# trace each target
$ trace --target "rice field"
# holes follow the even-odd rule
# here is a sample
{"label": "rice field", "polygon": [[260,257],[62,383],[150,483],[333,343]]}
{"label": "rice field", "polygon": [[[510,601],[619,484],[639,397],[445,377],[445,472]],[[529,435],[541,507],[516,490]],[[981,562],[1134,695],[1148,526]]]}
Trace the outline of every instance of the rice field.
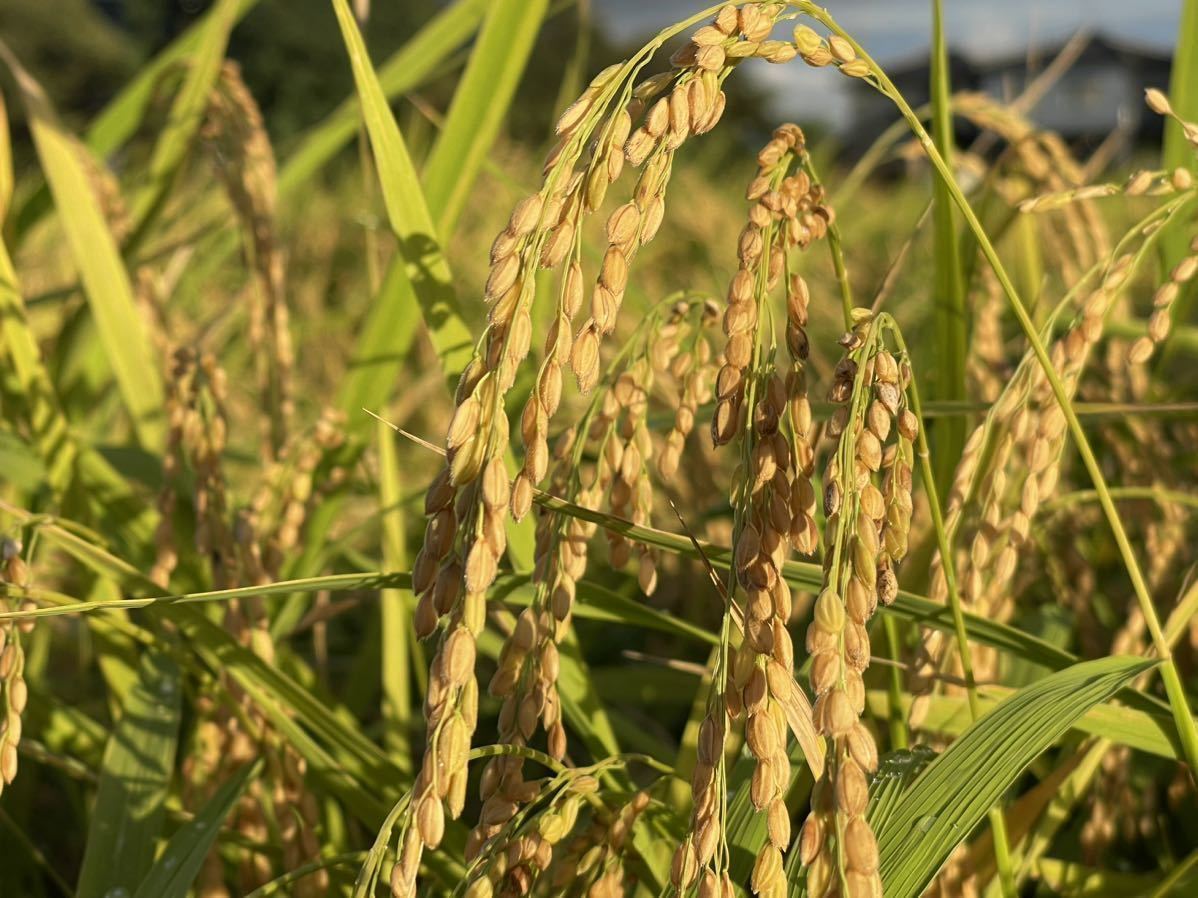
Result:
{"label": "rice field", "polygon": [[[93,898],[658,896],[859,898],[1188,895],[1197,891],[1198,594],[1191,541],[1198,536],[1198,332],[1193,325],[1198,239],[1198,1],[1184,0],[1170,89],[1143,92],[1165,140],[1129,156],[1074,146],[1029,116],[1040,81],[1009,102],[953,89],[940,0],[931,0],[930,103],[916,107],[830,11],[806,0],[734,2],[700,9],[621,58],[599,57],[579,35],[556,104],[532,105],[520,89],[547,27],[575,5],[536,0],[452,0],[390,57],[370,54],[371,4],[331,0],[327,25],[340,36],[355,92],[295,140],[271,141],[271,110],[250,88],[229,43],[256,0],[218,0],[81,127],[0,39],[0,583],[0,895]],[[811,90],[843,77],[886,98],[895,122],[859,160],[793,122],[757,130],[736,113],[743,68],[789,65]],[[535,137],[511,133],[515,117],[541,123]],[[442,106],[425,99],[432,83],[450,86]]]}

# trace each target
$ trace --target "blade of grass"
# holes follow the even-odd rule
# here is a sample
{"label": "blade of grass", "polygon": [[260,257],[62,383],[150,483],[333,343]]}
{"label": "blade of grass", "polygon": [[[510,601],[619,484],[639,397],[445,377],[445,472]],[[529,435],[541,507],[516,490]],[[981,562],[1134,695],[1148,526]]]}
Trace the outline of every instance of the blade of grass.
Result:
{"label": "blade of grass", "polygon": [[[1172,63],[1169,91],[1170,104],[1178,116],[1188,121],[1198,121],[1198,0],[1182,0],[1180,17]],[[1165,119],[1162,152],[1162,165],[1168,171],[1182,166],[1198,174],[1198,158],[1186,138],[1181,125],[1173,117]],[[1186,220],[1169,224],[1162,238],[1162,260],[1165,270],[1169,270],[1186,255],[1192,230]],[[1194,283],[1185,284],[1173,307],[1173,319],[1178,323],[1190,324],[1195,292]],[[1161,361],[1166,361],[1177,348],[1173,340],[1168,340]]]}
{"label": "blade of grass", "polygon": [[150,651],[143,656],[136,685],[130,691],[121,717],[109,738],[101,768],[95,803],[91,811],[86,846],[76,891],[78,898],[99,898],[132,892],[152,866],[156,841],[161,830],[174,765],[181,710],[182,690],[178,665],[165,653]]}
{"label": "blade of grass", "polygon": [[[393,590],[404,596],[411,610],[415,603],[410,591],[411,578],[407,572],[364,572],[330,575],[220,590],[169,595],[152,594],[141,597],[119,597],[80,601],[62,594],[34,587],[20,592],[46,605],[39,608],[0,612],[0,620],[26,620],[80,614],[145,609],[156,606],[201,604],[253,597],[266,598],[297,593],[364,591],[382,592]],[[584,579],[577,584],[579,604],[575,610],[577,618],[657,631],[681,639],[711,644],[718,640],[715,635],[695,625],[622,596],[600,585]],[[494,598],[518,607],[527,606],[532,601],[527,574],[503,574],[496,581]],[[106,576],[121,577],[127,574],[124,568],[114,566],[97,552],[90,552],[79,543],[64,541],[65,548],[91,568],[104,570]],[[63,540],[63,531],[43,529],[51,540]]]}
{"label": "blade of grass", "polygon": [[[1131,738],[1145,740],[1132,745],[1150,753],[1158,746],[1152,736],[1154,730],[1170,743],[1174,757],[1184,761],[1180,746],[1172,729],[1164,730],[1162,715],[1149,713],[1149,720],[1136,721],[1129,728],[1120,730],[1120,723],[1109,723],[1096,734],[1102,737],[1079,749],[1074,756],[1074,768],[1063,785],[1054,791],[1053,798],[1035,824],[1020,852],[1018,878],[1021,884],[1052,844],[1058,832],[1072,816],[1076,805],[1087,794],[1093,778],[1101,771],[1103,758],[1115,741],[1126,741],[1131,744]],[[1165,623],[1165,634],[1171,646],[1189,629],[1189,623],[1198,609],[1198,583],[1194,583],[1182,596]],[[1114,735],[1121,732],[1125,738]],[[1121,712],[1133,709],[1116,709]]]}
{"label": "blade of grass", "polygon": [[[391,589],[380,592],[382,716],[385,725],[384,743],[401,770],[410,775],[412,770],[410,735],[412,698],[409,666],[414,662],[410,649],[418,648],[413,636],[408,604],[409,593]],[[407,568],[403,514],[400,504],[401,488],[394,433],[382,422],[377,423],[379,454],[379,500],[382,511],[383,538],[382,545],[384,564],[388,570],[399,571]]]}
{"label": "blade of grass", "polygon": [[[399,253],[384,277],[383,292],[373,304],[351,363],[352,373],[341,389],[338,401],[362,433],[369,424],[361,408],[382,405],[391,389],[416,329],[416,310],[420,311],[448,381],[453,384],[473,353],[473,339],[459,312],[449,267],[437,239],[435,227],[412,160],[373,67],[355,19],[345,0],[332,1],[350,61],[389,221],[399,241]],[[301,576],[315,573],[320,563],[322,542],[337,516],[340,503],[331,498],[310,522],[304,548],[290,572]],[[272,632],[277,636],[291,628],[303,614],[302,596],[294,596],[272,621]],[[509,528],[509,550],[531,558],[532,538],[531,527]],[[364,402],[379,393],[377,402]],[[350,448],[351,461],[358,450]]]}
{"label": "blade of grass", "polygon": [[386,269],[379,289],[373,299],[360,328],[356,342],[351,353],[346,374],[338,390],[337,407],[346,414],[349,432],[360,436],[368,430],[371,420],[361,410],[384,406],[393,389],[418,331],[421,318],[421,308],[401,258],[396,258]]}
{"label": "blade of grass", "polygon": [[[221,670],[233,677],[307,761],[313,774],[329,785],[363,821],[376,826],[386,808],[379,804],[375,793],[364,792],[363,784],[406,781],[361,735],[350,738],[346,725],[307,690],[234,642],[225,631],[194,610],[175,606],[188,603],[149,598],[123,600],[120,607],[147,607],[151,613],[166,614],[212,671]],[[580,733],[595,758],[619,752],[614,727],[602,705],[575,639],[567,639],[562,645],[562,660],[559,684],[564,712],[571,727]],[[136,591],[156,589],[137,570],[84,540],[50,523],[40,526],[45,537],[97,571],[120,580]],[[668,853],[634,835],[651,875],[659,882],[665,881],[669,860]],[[221,591],[227,596],[292,592],[295,584],[276,585]],[[340,750],[335,755],[324,751],[298,724],[301,720]],[[69,607],[113,607],[106,603],[74,603]],[[407,585],[407,575],[390,575],[395,585]],[[376,584],[388,581],[386,575],[370,575]],[[368,585],[359,577],[359,585]]]}
{"label": "blade of grass", "polygon": [[[144,603],[151,618],[184,634],[188,651],[199,657],[209,672],[222,672],[233,678],[308,763],[308,768],[366,824],[376,826],[386,812],[385,799],[379,797],[380,784],[404,784],[406,780],[399,768],[352,723],[352,717],[284,672],[239,644],[226,630],[192,608],[155,603],[154,598],[123,600],[127,608],[138,602]],[[160,588],[133,566],[77,534],[43,520],[38,523],[38,534],[103,577],[108,577],[131,592],[154,595]],[[0,502],[0,507],[27,526],[36,520],[33,516]],[[46,600],[74,604],[71,598],[46,594]],[[255,594],[256,588],[251,587],[243,595]]]}
{"label": "blade of grass", "polygon": [[564,710],[570,723],[580,734],[589,751],[596,758],[619,754],[620,748],[615,736],[615,730],[600,701],[588,674],[577,635],[572,633],[561,644],[562,663],[558,686]]}
{"label": "blade of grass", "polygon": [[[115,608],[134,609],[159,604],[185,604],[242,597],[300,593],[409,587],[411,579],[407,573],[385,574],[374,572],[331,575],[276,582],[266,585],[162,597],[134,569],[76,535],[53,524],[48,518],[39,520],[39,531],[89,568],[120,582],[132,583],[149,593],[146,598],[126,598],[113,602],[80,602],[35,588],[28,593],[37,600],[56,603],[51,607],[0,613],[0,620],[21,620]],[[1051,669],[1061,669],[1078,661],[1076,656],[1019,629],[986,618],[966,613],[964,618],[970,639]],[[536,500],[544,507],[596,523],[631,539],[677,554],[697,559],[698,553],[685,537],[645,527],[543,495]],[[948,606],[903,590],[893,604],[880,610],[920,626],[953,632],[955,626]],[[580,596],[595,597],[596,606],[639,626],[655,622],[658,629],[681,636],[697,636],[693,628],[639,605],[636,616],[613,605],[597,605],[603,591],[582,588],[580,581]],[[822,570],[819,565],[790,561],[783,565],[783,576],[796,590],[818,590],[822,582]],[[716,568],[728,569],[730,549],[705,543],[702,550]],[[26,526],[39,519],[0,501],[0,508]]]}
{"label": "blade of grass", "polygon": [[[464,44],[475,31],[491,0],[457,0],[423,26],[410,40],[377,69],[379,86],[386,97],[393,98],[405,93],[421,83],[443,64],[452,52]],[[360,101],[354,96],[345,100],[329,115],[305,134],[301,142],[279,170],[278,187],[280,197],[284,197],[306,187],[320,169],[355,137],[361,120]]]}
{"label": "blade of grass", "polygon": [[[1079,764],[1085,760],[1084,752],[1065,753],[1063,761],[1054,762],[1048,773],[1035,785],[1010,802],[1004,813],[1014,851],[1013,858],[1018,876],[1022,876],[1026,865],[1029,837],[1036,825],[1070,788]],[[978,888],[987,898],[999,894],[1000,884],[994,879],[995,869],[991,833],[982,833],[968,848],[968,862],[973,870]],[[1017,882],[1022,889],[1023,880],[1017,878]]]}
{"label": "blade of grass", "polygon": [[[1036,877],[1055,894],[1075,898],[1121,898],[1133,895],[1148,898],[1163,898],[1167,895],[1191,894],[1173,887],[1184,883],[1166,883],[1149,874],[1137,874],[1105,869],[1096,869],[1071,861],[1044,857],[1035,866]],[[1165,884],[1169,885],[1162,892],[1159,887]]]}
{"label": "blade of grass", "polygon": [[[728,775],[728,788],[733,797],[728,801],[727,820],[727,840],[730,857],[729,871],[738,897],[752,894],[742,885],[748,882],[758,853],[768,836],[766,815],[757,811],[753,805],[750,792],[752,775],[756,763],[746,745]],[[787,805],[791,808],[796,790],[809,790],[814,782],[802,750],[793,738],[788,738],[787,751],[790,762],[790,780],[786,793]]]}
{"label": "blade of grass", "polygon": [[322,857],[300,866],[255,889],[247,894],[244,898],[267,898],[271,896],[290,895],[296,892],[288,887],[321,869],[335,869],[340,867],[353,868],[359,867],[367,857],[367,851],[345,852],[329,857]]}
{"label": "blade of grass", "polygon": [[14,189],[14,177],[12,149],[7,108],[2,94],[0,94],[0,227],[4,224],[10,208]]}
{"label": "blade of grass", "polygon": [[[352,465],[370,428],[369,418],[360,410],[382,407],[391,393],[418,329],[422,310],[405,267],[406,259],[401,253],[388,268],[379,292],[373,299],[359,331],[347,374],[338,390],[337,407],[346,413],[349,432],[357,438],[338,461]],[[460,0],[428,23],[378,71],[378,82],[386,97],[393,97],[416,86],[457,47],[469,37],[481,19],[489,0]],[[348,100],[305,137],[298,150],[279,171],[279,192],[282,197],[297,191],[357,133],[362,112],[357,96]],[[319,570],[326,537],[341,508],[341,497],[333,494],[316,510],[308,522],[304,549],[289,570],[293,576],[311,576]],[[303,606],[297,601],[289,603],[271,623],[276,636],[288,631],[303,615]],[[446,372],[451,381],[456,372]]]}
{"label": "blade of grass", "polygon": [[922,892],[953,848],[960,843],[1034,758],[1090,709],[1108,699],[1155,663],[1126,657],[1111,657],[1082,663],[1053,674],[1011,696],[990,713],[973,724],[948,749],[929,764],[892,807],[879,841],[880,868],[885,894],[891,898],[913,898]]}
{"label": "blade of grass", "polygon": [[[481,19],[489,0],[458,0],[426,24],[379,68],[379,81],[389,99],[400,96],[416,88],[443,68],[447,58],[472,35]],[[304,133],[278,170],[278,196],[283,201],[308,188],[312,180],[358,133],[360,114],[356,93],[340,103],[332,113]],[[205,205],[196,217],[216,216],[215,220],[196,226],[195,233],[211,238],[196,249],[196,259],[184,282],[206,284],[218,273],[239,245],[238,235],[225,229],[223,207]],[[115,100],[111,128],[105,127],[103,140],[93,140],[89,131],[88,144],[99,154],[106,153],[127,139],[142,119],[152,85],[141,75]],[[195,47],[204,20],[184,35],[188,52]],[[69,296],[77,287],[63,287],[39,296],[38,300]],[[18,217],[21,222],[34,222],[42,210],[30,210],[27,202]],[[157,245],[135,255],[140,259],[153,259],[164,251]],[[235,24],[258,0],[242,0],[234,20]],[[177,65],[179,58],[174,45],[163,53],[172,52],[169,62]],[[382,402],[361,402],[351,408],[381,406]],[[155,69],[161,79],[166,67]],[[107,120],[108,107],[100,118]],[[149,66],[158,67],[158,57]]]}
{"label": "blade of grass", "polygon": [[[228,13],[220,4],[214,4],[203,16],[162,50],[151,60],[140,67],[135,77],[98,114],[87,129],[85,138],[88,145],[98,156],[105,157],[119,148],[136,132],[161,81],[169,71],[195,56],[200,45],[209,35],[213,22]],[[259,0],[240,0],[234,6],[231,23],[235,24],[246,16],[257,4]]]}
{"label": "blade of grass", "polygon": [[389,222],[398,239],[404,263],[401,274],[418,301],[431,337],[447,376],[453,380],[471,358],[474,340],[461,317],[449,267],[441,248],[431,214],[412,160],[369,58],[365,45],[347,0],[332,0],[349,57],[375,159]]}
{"label": "blade of grass", "polygon": [[193,609],[177,608],[162,616],[171,620],[187,638],[191,649],[211,671],[225,671],[261,710],[284,739],[304,758],[310,775],[332,794],[341,799],[353,815],[368,826],[377,826],[386,811],[385,796],[408,782],[398,768],[335,706],[277,668],[266,663],[230,638],[227,632]]}
{"label": "blade of grass", "polygon": [[96,451],[78,445],[60,406],[36,340],[30,329],[16,274],[4,242],[0,240],[0,343],[21,394],[23,416],[45,470],[46,481],[60,502],[71,489],[72,483],[78,483],[82,497],[92,511],[102,513],[113,531],[128,536],[132,545],[140,543],[151,534],[150,516],[121,476]]}
{"label": "blade of grass", "polygon": [[[34,689],[26,713],[27,729],[38,734],[45,751],[72,758],[74,763],[80,763],[85,767],[92,782],[98,779],[93,771],[98,770],[101,764],[109,733],[105,727],[76,706],[68,704],[50,693]],[[21,752],[26,751],[22,743]]]}
{"label": "blade of grass", "polygon": [[[497,4],[489,13],[467,69],[455,93],[449,117],[432,152],[424,176],[426,203],[442,242],[452,234],[466,196],[497,135],[544,12],[545,0],[539,0],[521,9],[522,4]],[[393,263],[362,327],[348,375],[339,393],[339,407],[350,413],[381,406],[389,393],[416,332],[415,304],[410,301],[408,280],[397,264]],[[412,61],[429,56],[432,50],[445,54],[465,38],[485,7],[463,2],[461,13],[428,23],[429,49],[413,46]],[[400,71],[412,79],[412,63],[397,58],[378,70],[379,86],[387,96]],[[280,177],[281,190],[289,175],[286,167]],[[304,154],[298,162],[314,158],[314,154]]]}
{"label": "blade of grass", "polygon": [[[445,67],[446,60],[473,34],[482,18],[489,0],[458,0],[423,26],[378,69],[379,84],[389,100],[412,91]],[[278,169],[278,189],[279,200],[286,201],[309,188],[314,177],[358,135],[362,119],[357,91],[338,105],[335,110],[306,132]],[[237,235],[222,230],[198,253],[199,259],[187,277],[189,283],[205,283],[218,272],[238,245]],[[391,375],[378,399],[368,396],[341,408],[356,412],[362,407],[377,408],[383,405],[395,378]],[[354,357],[376,360],[386,357],[403,359],[409,343],[396,341],[402,350],[394,352],[370,352],[360,346]],[[375,333],[368,325],[361,328],[359,340]],[[372,302],[368,314],[372,314],[380,302]],[[383,332],[383,344],[388,345]]]}
{"label": "blade of grass", "polygon": [[[880,759],[879,767],[870,780],[867,813],[876,838],[881,838],[894,814],[894,808],[910,784],[935,756],[934,750],[924,745],[918,745],[911,749],[903,749],[890,752]],[[788,895],[803,898],[806,894],[805,882],[806,868],[802,863],[799,850],[790,850],[786,860],[786,876],[789,886]]]}
{"label": "blade of grass", "polygon": [[31,839],[23,826],[15,820],[4,808],[0,806],[0,822],[9,832],[15,847],[24,852],[23,856],[12,851],[8,856],[13,858],[11,863],[6,865],[5,873],[14,874],[19,878],[23,872],[22,868],[39,868],[65,897],[70,898],[74,894],[69,884],[63,877],[57,867]]}
{"label": "blade of grass", "polygon": [[1190,884],[1198,873],[1198,850],[1194,850],[1174,866],[1167,876],[1163,878],[1149,894],[1147,898],[1163,898],[1168,895],[1181,893],[1181,886]]}
{"label": "blade of grass", "polygon": [[[378,173],[389,221],[399,241],[399,252],[404,264],[397,267],[400,287],[396,295],[402,301],[409,290],[414,293],[447,379],[454,384],[474,352],[472,333],[461,317],[451,275],[428,204],[397,123],[379,83],[356,22],[346,0],[332,0],[350,60]],[[531,568],[534,537],[531,519],[508,523],[508,553],[519,570]],[[509,469],[516,467],[508,454]]]}
{"label": "blade of grass", "polygon": [[[1107,737],[1110,741],[1162,758],[1184,760],[1180,744],[1167,713],[1154,713],[1104,702],[1094,707],[1073,724],[1074,729],[1087,734]],[[927,719],[921,723],[921,729],[950,736],[959,736],[973,722],[967,699],[951,696],[937,695],[931,697]],[[999,702],[1013,693],[1012,689],[996,686],[985,686],[979,696],[979,708],[982,717],[990,713]],[[889,693],[873,689],[867,696],[867,703],[874,712],[883,717],[888,705]],[[910,707],[911,697],[905,694],[902,705],[904,712]]]}
{"label": "blade of grass", "polygon": [[135,892],[133,898],[186,898],[220,831],[221,826],[243,793],[250,780],[257,777],[263,767],[261,761],[244,766],[229,778],[218,788],[193,819],[176,831]]}
{"label": "blade of grass", "polygon": [[[22,593],[55,606],[0,613],[0,620],[21,620],[115,608],[145,608],[160,604],[184,604],[244,597],[327,590],[402,588],[410,585],[409,574],[364,573],[332,575],[263,585],[172,596],[158,596],[159,589],[132,566],[78,535],[53,523],[53,519],[33,516],[0,500],[0,508],[24,526],[36,523],[40,534],[92,570],[147,595],[110,602],[81,602],[46,590],[32,589]],[[1079,662],[1076,656],[1019,629],[968,613],[964,615],[969,638],[1052,670],[1061,670]],[[632,540],[693,558],[701,555],[689,538],[641,526],[542,494],[535,498],[541,506],[595,523]],[[922,626],[955,632],[951,608],[902,590],[893,604],[881,610]],[[822,584],[822,568],[817,564],[786,562],[781,573],[794,588],[811,591]],[[681,625],[669,616],[644,609],[637,615],[622,618],[684,637],[696,635],[688,625]],[[727,569],[731,552],[726,547],[703,544],[702,553],[716,568]],[[1159,710],[1166,705],[1139,692],[1125,691],[1123,697],[1143,710]],[[1186,615],[1170,620],[1170,639],[1184,630]],[[1198,588],[1189,593],[1178,610],[1198,604]],[[610,599],[602,607],[610,614],[621,613]],[[579,594],[603,597],[603,591],[587,589]],[[506,578],[501,578],[496,589],[502,595]],[[524,582],[521,576],[511,577],[511,583]]]}
{"label": "blade of grass", "polygon": [[129,276],[77,153],[85,151],[62,127],[46,95],[4,42],[0,40],[0,57],[12,71],[28,112],[30,128],[45,177],[49,183],[75,263],[79,270],[91,311],[139,443],[145,448],[160,446],[164,434],[162,413],[163,389],[135,304]]}
{"label": "blade of grass", "polygon": [[4,353],[21,394],[24,414],[36,449],[45,467],[46,481],[57,496],[63,494],[69,485],[78,451],[71,437],[68,425],[58,405],[50,379],[42,363],[39,346],[30,329],[16,274],[4,243],[0,238],[0,332]]}
{"label": "blade of grass", "polygon": [[489,10],[465,71],[455,91],[444,126],[433,147],[423,173],[423,182],[429,208],[436,209],[435,232],[444,241],[452,234],[470,196],[480,169],[499,132],[531,52],[537,34],[548,7],[548,0],[495,0]]}
{"label": "blade of grass", "polygon": [[[1052,846],[1062,827],[1074,816],[1077,806],[1087,795],[1093,779],[1101,769],[1102,759],[1113,743],[1104,737],[1085,743],[1060,765],[1051,778],[1056,780],[1052,795],[1017,846],[1017,882],[1022,886],[1035,869],[1038,862]],[[985,884],[987,871],[983,866],[978,870],[979,884]],[[1064,776],[1057,775],[1064,770]]]}
{"label": "blade of grass", "polygon": [[[128,623],[128,614],[119,610],[114,616],[90,617],[87,622],[96,656],[96,661],[107,687],[109,702],[115,713],[125,701],[129,691],[136,683],[141,650],[136,641],[122,630],[122,624]],[[93,578],[89,595],[97,599],[108,600],[119,598],[119,592],[111,581],[103,578]]]}

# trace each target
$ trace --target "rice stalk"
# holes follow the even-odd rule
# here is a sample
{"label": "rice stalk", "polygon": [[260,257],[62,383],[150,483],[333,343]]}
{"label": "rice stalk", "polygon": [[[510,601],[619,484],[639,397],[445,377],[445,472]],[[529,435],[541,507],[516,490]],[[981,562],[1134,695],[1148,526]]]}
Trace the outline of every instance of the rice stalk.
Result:
{"label": "rice stalk", "polygon": [[[24,678],[25,656],[20,637],[32,630],[32,622],[16,624],[7,621],[0,625],[0,693],[2,697],[3,719],[0,725],[0,792],[14,781],[18,771],[18,749],[22,734],[22,717],[28,702],[28,687]],[[3,567],[0,571],[0,581],[25,589],[29,584],[29,569],[22,557],[22,543],[6,537],[0,545]],[[7,611],[10,606],[7,598],[0,598],[0,607]],[[30,604],[27,599],[22,605]]]}
{"label": "rice stalk", "polygon": [[237,64],[226,61],[216,79],[200,133],[235,212],[246,235],[246,254],[258,284],[250,314],[249,340],[256,360],[258,380],[264,406],[263,460],[268,464],[275,459],[289,437],[295,407],[291,382],[294,360],[286,295],[285,263],[276,234],[277,173],[273,151],[263,126],[260,110],[241,78]]}

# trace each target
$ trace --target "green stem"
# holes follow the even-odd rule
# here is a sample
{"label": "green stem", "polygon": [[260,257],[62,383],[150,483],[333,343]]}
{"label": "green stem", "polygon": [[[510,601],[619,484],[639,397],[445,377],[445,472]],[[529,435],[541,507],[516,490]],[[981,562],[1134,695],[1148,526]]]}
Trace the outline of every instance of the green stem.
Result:
{"label": "green stem", "polygon": [[[902,709],[903,684],[902,679],[902,668],[897,664],[891,667],[888,686],[889,696],[889,725],[892,750],[906,750],[909,745],[908,733]],[[891,615],[883,615],[883,624],[891,658],[896,662],[900,661],[901,650],[897,621]]]}
{"label": "green stem", "polygon": [[828,228],[827,239],[841,295],[843,316],[846,330],[852,328],[852,313],[853,303],[851,286],[849,281],[838,228],[833,224]]}
{"label": "green stem", "polygon": [[[1170,89],[1170,105],[1180,118],[1190,121],[1198,120],[1198,0],[1183,0],[1172,66]],[[1198,160],[1184,133],[1181,123],[1171,117],[1165,120],[1162,153],[1162,166],[1169,171],[1180,166],[1198,172]],[[1185,222],[1176,222],[1168,226],[1162,240],[1162,262],[1166,270],[1186,256],[1189,233]],[[1189,323],[1196,292],[1194,284],[1185,284],[1173,306],[1173,320],[1179,324]],[[1166,364],[1176,351],[1177,341],[1169,338],[1157,366]]]}
{"label": "green stem", "polygon": [[[1177,505],[1198,509],[1198,495],[1184,492],[1153,487],[1117,487],[1110,490],[1111,498],[1118,500],[1150,500],[1160,505]],[[1064,494],[1045,502],[1042,507],[1043,512],[1054,512],[1082,504],[1098,501],[1098,494],[1096,490],[1080,490]]]}
{"label": "green stem", "polygon": [[847,40],[861,57],[867,60],[880,88],[894,103],[912,130],[965,219],[994,273],[1063,413],[1079,454],[1090,476],[1130,579],[1158,656],[1161,660],[1161,675],[1191,775],[1198,775],[1198,729],[1190,712],[1180,678],[1141,570],[1097,459],[1069,399],[1065,387],[1053,366],[1045,345],[991,242],[927,132],[897,89],[878,65],[827,13],[807,0],[791,0],[807,14]]}
{"label": "green stem", "polygon": [[246,898],[266,898],[270,896],[283,894],[296,882],[320,870],[342,867],[359,866],[368,859],[369,853],[365,851],[356,851],[320,858],[296,868],[248,893]]}
{"label": "green stem", "polygon": [[[938,179],[933,182],[934,274],[934,292],[933,301],[937,347],[935,377],[930,384],[933,398],[955,400],[965,399],[966,355],[969,338],[966,323],[965,289],[955,218],[950,195],[945,183]],[[951,171],[954,150],[947,46],[944,35],[942,0],[932,0],[932,47],[930,65],[933,134],[938,151]],[[946,494],[951,484],[956,464],[964,447],[967,423],[963,418],[937,422],[934,438],[936,449],[934,469],[939,493]]]}
{"label": "green stem", "polygon": [[[1198,352],[1198,328],[1181,324],[1181,320],[1175,317],[1175,322],[1167,340],[1167,349],[1174,351],[1183,349],[1193,352]],[[1132,318],[1125,321],[1109,321],[1107,327],[1109,332],[1117,336],[1130,337],[1137,337],[1145,335],[1148,330],[1146,321],[1136,318]]]}

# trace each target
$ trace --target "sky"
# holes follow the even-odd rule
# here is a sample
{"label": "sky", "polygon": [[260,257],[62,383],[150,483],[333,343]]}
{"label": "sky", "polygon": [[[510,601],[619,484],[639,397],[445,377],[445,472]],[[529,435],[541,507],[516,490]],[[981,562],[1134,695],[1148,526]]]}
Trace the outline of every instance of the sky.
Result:
{"label": "sky", "polygon": [[[1029,46],[1059,44],[1081,29],[1117,40],[1157,48],[1171,48],[1175,41],[1182,0],[1067,0],[944,0],[946,34],[950,47],[979,60],[1025,52]],[[913,58],[926,52],[930,34],[930,0],[823,0],[822,5],[883,65]],[[769,79],[779,114],[819,118],[834,126],[843,124],[847,111],[842,80],[826,72],[805,72],[801,66],[755,66],[756,77]],[[629,41],[656,31],[703,8],[705,0],[591,0],[596,20],[618,41]]]}

